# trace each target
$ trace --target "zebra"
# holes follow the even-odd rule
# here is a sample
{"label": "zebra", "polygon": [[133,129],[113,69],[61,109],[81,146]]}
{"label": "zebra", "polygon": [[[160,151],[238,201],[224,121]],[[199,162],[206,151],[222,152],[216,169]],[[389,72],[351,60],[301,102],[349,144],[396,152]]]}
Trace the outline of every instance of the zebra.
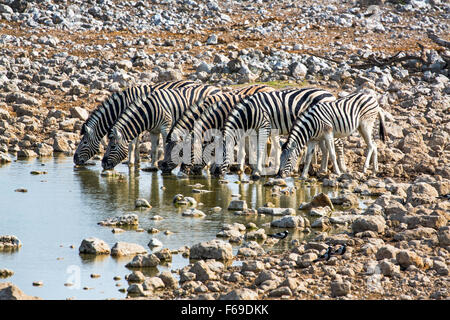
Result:
{"label": "zebra", "polygon": [[112,128],[109,135],[110,140],[106,151],[102,161],[102,165],[105,170],[112,169],[127,156],[128,143],[135,138],[146,129],[152,133],[162,133],[164,143],[168,133],[173,125],[181,116],[188,107],[204,97],[222,92],[217,87],[206,85],[192,85],[188,87],[179,89],[162,89],[154,91],[150,96],[135,100],[122,114]]}
{"label": "zebra", "polygon": [[[82,126],[80,134],[83,136],[73,157],[75,165],[83,165],[92,157],[99,152],[99,146],[101,141],[107,134],[122,113],[132,102],[141,97],[147,96],[156,90],[163,89],[172,89],[185,87],[196,84],[194,81],[173,81],[163,82],[152,85],[144,85],[135,87],[131,87],[119,92],[116,92],[111,95],[96,108]],[[138,137],[130,143],[129,165],[131,165],[139,160]],[[152,149],[152,162],[156,160],[157,148],[159,135],[151,135]]]}
{"label": "zebra", "polygon": [[378,172],[377,149],[376,145],[372,139],[372,130],[377,116],[380,117],[379,133],[382,141],[386,141],[385,116],[384,112],[378,104],[377,100],[372,95],[361,93],[355,93],[331,102],[322,102],[313,106],[306,111],[298,118],[293,126],[286,142],[283,146],[278,176],[283,177],[289,174],[295,161],[301,149],[307,146],[306,161],[301,177],[306,178],[311,160],[312,152],[316,144],[323,141],[327,148],[333,164],[335,173],[340,175],[340,170],[336,160],[333,138],[349,136],[357,129],[364,139],[368,147],[367,157],[364,164],[363,171],[365,174],[370,164],[370,160],[373,159],[374,171]]}
{"label": "zebra", "polygon": [[[218,130],[222,131],[226,120],[230,112],[237,104],[242,102],[247,96],[233,95],[231,99],[217,102],[209,108],[204,111],[194,126],[193,131],[193,140],[191,156],[191,162],[192,166],[191,171],[196,174],[200,173],[201,171],[212,159],[205,159],[204,155],[208,155],[209,151],[203,154],[203,147],[202,142],[212,140],[214,132],[219,133]],[[258,92],[268,92],[275,91],[274,88],[267,86],[262,86],[258,88]],[[245,158],[243,154],[243,148],[240,148],[238,158],[244,160]],[[243,172],[243,160],[240,164],[240,171]],[[258,93],[253,91],[252,95]]]}
{"label": "zebra", "polygon": [[[252,131],[258,132],[259,130],[257,148],[257,163],[252,175],[252,179],[259,179],[262,172],[262,166],[266,145],[269,135],[271,129],[278,129],[278,133],[282,135],[288,134],[296,118],[306,109],[310,106],[322,101],[334,101],[335,98],[332,93],[322,89],[316,88],[292,88],[278,91],[258,93],[246,99],[232,110],[225,123],[223,136],[224,158],[220,170],[220,175],[224,176],[229,166],[233,152],[233,147],[244,135]],[[276,161],[275,168],[278,168],[279,154],[279,148],[275,148],[277,153],[275,157]],[[279,136],[274,136],[274,145],[279,145]]]}
{"label": "zebra", "polygon": [[[174,161],[172,154],[173,149],[178,145],[179,147],[182,141],[186,143],[189,141],[191,131],[196,127],[199,120],[203,113],[208,112],[219,103],[224,108],[228,108],[229,109],[237,103],[244,97],[260,92],[274,91],[272,87],[262,84],[256,84],[233,90],[229,92],[225,92],[206,97],[206,98],[191,106],[185,111],[183,115],[172,128],[168,134],[164,152],[165,158],[160,165],[163,173],[167,173],[174,169],[177,165]],[[181,170],[184,173],[189,173],[193,163],[192,161],[190,164],[186,163],[182,163]],[[193,159],[191,150],[191,160]]]}

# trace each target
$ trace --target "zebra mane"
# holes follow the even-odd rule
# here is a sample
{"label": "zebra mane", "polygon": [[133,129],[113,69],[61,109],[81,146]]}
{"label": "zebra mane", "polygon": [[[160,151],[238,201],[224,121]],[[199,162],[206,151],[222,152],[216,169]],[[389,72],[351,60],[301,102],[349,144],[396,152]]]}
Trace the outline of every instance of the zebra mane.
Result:
{"label": "zebra mane", "polygon": [[100,121],[103,111],[107,109],[107,107],[108,103],[109,105],[113,103],[113,96],[117,95],[120,92],[116,92],[109,96],[99,105],[97,107],[89,116],[86,120],[84,124],[85,125],[94,128],[99,121]]}

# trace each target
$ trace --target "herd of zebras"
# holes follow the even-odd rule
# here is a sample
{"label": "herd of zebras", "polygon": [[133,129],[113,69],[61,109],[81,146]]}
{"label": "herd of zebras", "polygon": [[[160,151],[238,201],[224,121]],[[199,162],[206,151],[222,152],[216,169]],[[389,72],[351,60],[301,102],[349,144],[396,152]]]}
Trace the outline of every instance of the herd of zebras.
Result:
{"label": "herd of zebras", "polygon": [[[327,171],[329,154],[336,174],[346,171],[342,138],[348,136],[358,128],[368,147],[363,173],[367,170],[372,159],[375,173],[378,169],[376,144],[372,141],[372,132],[376,118],[380,116],[380,139],[385,140],[384,112],[371,94],[353,93],[337,100],[331,92],[317,88],[292,88],[276,90],[270,86],[257,84],[227,92],[223,92],[215,86],[200,84],[190,81],[172,81],[149,85],[131,87],[111,95],[93,111],[81,128],[82,139],[74,155],[74,164],[83,165],[99,151],[101,141],[107,136],[110,140],[101,163],[104,170],[112,169],[128,157],[129,166],[139,161],[139,135],[146,131],[150,131],[151,147],[151,167],[162,169],[162,173],[169,173],[180,164],[180,171],[186,174],[199,174],[206,165],[214,167],[213,172],[222,176],[226,174],[233,161],[236,148],[239,168],[243,171],[246,157],[256,159],[250,163],[253,179],[258,179],[263,173],[269,139],[274,147],[274,172],[281,178],[295,170],[301,152],[306,146],[306,153],[302,177],[306,177],[316,145],[320,147],[322,154],[321,171]],[[161,134],[163,139],[164,159],[158,162],[158,146]],[[287,136],[287,141],[280,146],[280,136]],[[249,143],[245,144],[245,137],[255,137]]]}

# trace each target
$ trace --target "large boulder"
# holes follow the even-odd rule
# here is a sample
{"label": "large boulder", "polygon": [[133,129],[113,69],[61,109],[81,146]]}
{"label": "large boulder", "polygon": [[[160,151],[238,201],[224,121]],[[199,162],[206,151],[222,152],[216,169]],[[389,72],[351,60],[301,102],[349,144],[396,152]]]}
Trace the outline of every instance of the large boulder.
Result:
{"label": "large boulder", "polygon": [[143,254],[147,253],[147,250],[142,246],[138,244],[133,243],[121,242],[117,242],[113,247],[111,250],[111,255],[114,256],[125,256],[130,255]]}
{"label": "large boulder", "polygon": [[79,253],[82,254],[96,254],[94,255],[109,254],[111,251],[109,245],[104,241],[100,239],[92,237],[90,238],[83,239],[81,244],[79,248]]}
{"label": "large boulder", "polygon": [[229,205],[228,208],[228,210],[241,211],[247,210],[248,207],[246,202],[243,200],[232,200]]}
{"label": "large boulder", "polygon": [[376,259],[379,260],[396,258],[396,256],[399,250],[395,247],[387,244],[379,248],[376,254]]}
{"label": "large boulder", "polygon": [[331,289],[331,294],[333,297],[344,296],[345,296],[351,292],[351,283],[348,281],[341,281],[335,280],[337,281],[332,281],[330,285]]}
{"label": "large boulder", "polygon": [[406,193],[407,193],[407,197],[406,201],[412,205],[415,206],[430,204],[436,201],[436,199],[439,195],[437,191],[434,187],[429,184],[425,182],[420,182],[412,184],[407,190]]}
{"label": "large boulder", "polygon": [[299,208],[301,210],[309,210],[312,208],[319,207],[323,207],[327,206],[334,210],[334,207],[332,202],[329,197],[325,194],[324,193],[320,193],[315,196],[314,197],[311,202],[307,203],[302,203]]}
{"label": "large boulder", "polygon": [[155,267],[160,263],[160,259],[154,254],[139,254],[132,258],[134,259],[125,266],[128,268],[138,268],[151,267]]}
{"label": "large boulder", "polygon": [[409,250],[401,250],[397,253],[396,258],[397,262],[400,266],[404,268],[408,268],[410,265],[414,265],[417,267],[423,267],[424,263],[423,264],[423,259],[414,252]]}
{"label": "large boulder", "polygon": [[295,215],[296,211],[292,208],[273,208],[265,207],[261,207],[257,209],[258,214],[265,214],[277,216],[291,215]]}
{"label": "large boulder", "polygon": [[138,215],[134,214],[125,214],[125,215],[109,218],[106,219],[99,222],[98,224],[102,226],[134,226],[138,225],[139,221]]}
{"label": "large boulder", "polygon": [[158,275],[158,276],[163,282],[165,287],[169,289],[174,289],[178,288],[178,282],[177,280],[170,271],[165,271]]}
{"label": "large boulder", "polygon": [[89,112],[85,109],[80,107],[74,107],[69,110],[72,118],[77,118],[81,120],[86,121],[89,116]]}
{"label": "large boulder", "polygon": [[33,296],[30,296],[26,294],[15,285],[14,284],[9,282],[4,282],[6,283],[0,283],[0,300],[42,300],[41,298]]}
{"label": "large boulder", "polygon": [[386,223],[385,219],[381,216],[364,216],[357,218],[352,224],[352,230],[355,234],[360,232],[369,231],[373,231],[379,233],[383,233],[386,227]]}
{"label": "large boulder", "polygon": [[255,291],[245,288],[240,288],[242,289],[237,289],[233,290],[220,298],[220,300],[258,300],[258,295]]}
{"label": "large boulder", "polygon": [[208,242],[203,242],[193,245],[190,249],[190,258],[195,259],[206,259],[225,260],[229,260],[233,259],[232,247],[230,244],[220,240],[216,239]]}
{"label": "large boulder", "polygon": [[0,236],[0,250],[14,250],[18,249],[22,246],[21,242],[16,236],[12,235],[3,235],[5,236]]}
{"label": "large boulder", "polygon": [[202,260],[198,261],[193,265],[189,271],[190,272],[194,273],[196,276],[195,280],[203,282],[209,280],[216,280],[217,278],[216,273],[211,270],[206,262]]}
{"label": "large boulder", "polygon": [[438,235],[439,245],[443,247],[450,246],[450,228],[449,226],[445,226],[445,227],[440,228],[437,237]]}
{"label": "large boulder", "polygon": [[271,223],[271,227],[284,228],[304,228],[305,226],[305,221],[303,217],[299,216],[285,216],[280,219],[272,221]]}

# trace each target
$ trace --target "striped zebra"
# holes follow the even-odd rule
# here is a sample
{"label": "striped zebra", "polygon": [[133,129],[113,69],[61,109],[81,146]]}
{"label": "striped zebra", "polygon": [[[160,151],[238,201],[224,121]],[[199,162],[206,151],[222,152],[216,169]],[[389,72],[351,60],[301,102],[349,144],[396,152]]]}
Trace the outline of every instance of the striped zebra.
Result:
{"label": "striped zebra", "polygon": [[[211,147],[215,147],[211,144],[207,147],[207,143],[214,139],[221,139],[223,135],[223,128],[228,116],[235,106],[243,101],[247,97],[240,95],[234,95],[229,99],[218,102],[206,109],[196,122],[193,129],[193,140],[191,156],[191,171],[195,174],[199,174],[204,167],[213,162],[212,151]],[[245,159],[244,152],[244,148],[239,148],[238,158],[241,159],[240,170],[242,173]],[[261,86],[258,90],[258,92],[253,92],[252,95],[261,92],[268,92],[275,91],[274,88],[267,86]]]}
{"label": "striped zebra", "polygon": [[112,169],[127,156],[128,143],[137,137],[146,130],[152,133],[162,133],[164,143],[172,126],[182,115],[187,108],[201,99],[214,94],[221,93],[220,89],[213,86],[205,85],[192,85],[188,87],[179,89],[162,89],[154,91],[151,95],[134,101],[121,115],[112,128],[109,135],[110,139],[106,152],[102,160],[102,165],[105,170]]}
{"label": "striped zebra", "polygon": [[[74,163],[77,165],[83,165],[91,158],[98,153],[101,140],[105,137],[124,110],[134,101],[139,98],[147,96],[156,90],[163,89],[172,89],[185,87],[196,84],[192,81],[171,81],[159,83],[154,85],[144,85],[136,87],[131,87],[119,92],[114,93],[110,96],[96,108],[82,126],[80,134],[83,136],[74,155]],[[138,137],[130,143],[130,149],[129,161],[130,165],[139,160],[139,156]],[[159,138],[159,135],[151,135],[152,147],[152,161],[156,160],[157,147]]]}
{"label": "striped zebra", "polygon": [[317,144],[323,141],[327,148],[334,167],[335,173],[339,175],[340,171],[336,159],[333,139],[348,136],[358,129],[368,146],[367,157],[364,164],[363,171],[365,174],[370,164],[370,160],[373,159],[374,171],[378,171],[377,150],[376,144],[372,141],[372,132],[375,121],[378,115],[380,119],[379,131],[381,140],[385,142],[386,131],[384,117],[384,112],[378,104],[377,100],[371,95],[360,93],[355,93],[332,102],[321,102],[311,107],[298,118],[293,126],[287,141],[283,147],[278,175],[282,177],[290,173],[292,166],[299,154],[300,150],[307,146],[306,161],[301,178],[306,178],[311,160],[312,155],[312,151]]}
{"label": "striped zebra", "polygon": [[[229,92],[225,92],[206,97],[206,98],[191,106],[185,111],[183,115],[176,123],[169,132],[166,143],[164,152],[165,158],[160,166],[164,174],[167,173],[174,169],[178,165],[173,157],[172,153],[175,147],[175,146],[183,148],[182,142],[188,146],[191,141],[190,138],[191,133],[196,126],[200,118],[205,112],[209,112],[213,107],[219,104],[224,108],[228,108],[229,109],[244,98],[244,97],[252,95],[258,92],[264,92],[273,91],[273,88],[262,84],[256,84],[233,90]],[[188,174],[193,164],[192,162],[188,163],[183,162],[181,166],[181,171]],[[190,160],[192,160],[192,147]]]}
{"label": "striped zebra", "polygon": [[[278,130],[278,135],[271,135],[274,138],[273,145],[279,145],[279,135],[287,135],[293,125],[296,118],[305,110],[310,106],[322,101],[334,101],[335,97],[330,92],[317,88],[304,88],[300,89],[291,89],[269,92],[258,93],[246,99],[232,110],[225,123],[223,136],[224,140],[224,158],[219,172],[223,176],[227,171],[233,156],[233,151],[234,145],[247,135],[258,133],[257,142],[257,154],[256,165],[253,169],[252,179],[259,179],[262,172],[262,167],[265,156],[265,150],[268,139],[272,129]],[[277,151],[275,168],[278,169],[279,153],[279,148],[276,148]]]}

